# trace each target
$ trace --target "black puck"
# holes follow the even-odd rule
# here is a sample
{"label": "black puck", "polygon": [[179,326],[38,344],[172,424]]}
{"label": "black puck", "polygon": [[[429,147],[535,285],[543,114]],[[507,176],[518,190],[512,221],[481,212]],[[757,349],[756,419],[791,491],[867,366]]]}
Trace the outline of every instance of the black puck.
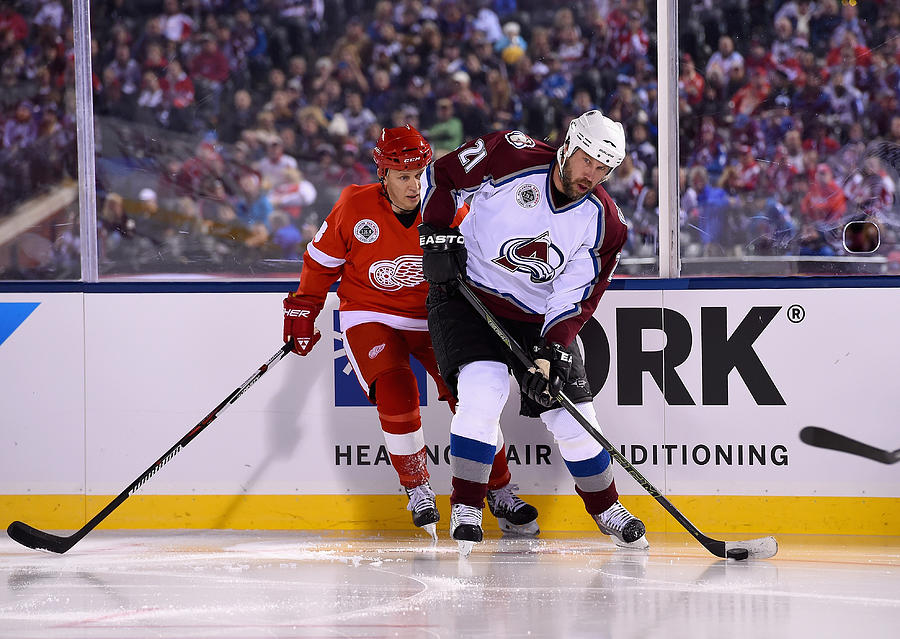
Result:
{"label": "black puck", "polygon": [[740,560],[746,560],[749,556],[749,550],[742,548],[733,548],[726,551],[726,556],[731,559]]}

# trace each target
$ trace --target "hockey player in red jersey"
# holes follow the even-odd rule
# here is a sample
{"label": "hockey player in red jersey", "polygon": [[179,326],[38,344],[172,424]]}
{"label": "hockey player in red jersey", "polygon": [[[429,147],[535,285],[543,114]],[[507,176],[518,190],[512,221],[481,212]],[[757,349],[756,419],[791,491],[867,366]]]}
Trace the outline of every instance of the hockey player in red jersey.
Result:
{"label": "hockey player in red jersey", "polygon": [[[432,148],[418,131],[409,126],[384,129],[373,152],[379,183],[347,186],[305,252],[298,290],[284,300],[284,342],[293,342],[297,354],[308,355],[321,336],[314,323],[331,285],[340,278],[338,289],[340,322],[347,356],[365,393],[376,406],[390,459],[408,495],[414,525],[425,528],[434,538],[439,514],[429,479],[416,380],[409,363],[410,353],[421,363],[437,385],[439,398],[455,409],[456,400],[438,372],[428,330],[425,302],[428,288],[422,273],[422,258],[417,227],[421,222],[419,180],[432,158]],[[500,526],[506,533],[537,534],[537,510],[515,495],[502,441],[492,457],[487,485]]]}
{"label": "hockey player in red jersey", "polygon": [[[423,223],[420,227],[424,275],[431,285],[428,299],[429,325],[440,371],[460,402],[451,423],[451,536],[459,541],[463,554],[482,539],[482,511],[492,459],[497,445],[497,424],[508,395],[508,377],[510,369],[521,385],[521,414],[541,418],[554,437],[586,509],[601,530],[621,546],[647,548],[644,525],[619,503],[609,454],[552,398],[561,388],[593,426],[599,430],[582,358],[573,340],[596,307],[613,274],[627,234],[626,219],[601,184],[625,158],[624,127],[593,109],[572,120],[562,146],[557,151],[519,131],[494,132],[470,141],[431,165],[423,178]],[[453,285],[460,273],[512,336],[532,354],[537,368],[526,371]],[[457,229],[450,226],[460,198],[470,198],[470,211]]]}

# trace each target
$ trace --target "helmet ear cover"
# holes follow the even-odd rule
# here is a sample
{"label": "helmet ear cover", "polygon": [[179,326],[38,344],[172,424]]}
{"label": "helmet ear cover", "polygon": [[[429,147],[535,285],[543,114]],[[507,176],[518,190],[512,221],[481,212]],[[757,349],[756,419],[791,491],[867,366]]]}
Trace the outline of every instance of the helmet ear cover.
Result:
{"label": "helmet ear cover", "polygon": [[387,169],[406,170],[417,170],[425,168],[430,162],[433,156],[433,152],[430,146],[423,136],[414,128],[408,124],[402,127],[389,128],[383,129],[382,133],[373,150],[373,158],[376,165],[379,179],[384,179]]}

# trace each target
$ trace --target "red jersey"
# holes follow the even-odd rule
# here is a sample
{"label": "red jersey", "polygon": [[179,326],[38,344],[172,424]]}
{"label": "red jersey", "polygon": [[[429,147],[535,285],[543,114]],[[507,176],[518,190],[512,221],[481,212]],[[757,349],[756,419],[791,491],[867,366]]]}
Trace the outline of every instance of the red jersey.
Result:
{"label": "red jersey", "polygon": [[421,223],[421,213],[417,213],[415,222],[407,229],[394,213],[379,183],[347,186],[305,252],[297,295],[321,306],[331,285],[340,278],[337,294],[340,300],[341,331],[358,324],[375,321],[403,330],[427,330],[427,312],[425,303],[428,287],[422,272],[422,253],[417,226]]}

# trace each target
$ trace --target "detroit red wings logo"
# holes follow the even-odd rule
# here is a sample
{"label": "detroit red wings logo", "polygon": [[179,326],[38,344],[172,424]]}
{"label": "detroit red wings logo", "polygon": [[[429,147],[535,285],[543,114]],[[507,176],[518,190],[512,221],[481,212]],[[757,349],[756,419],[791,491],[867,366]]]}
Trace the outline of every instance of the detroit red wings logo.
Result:
{"label": "detroit red wings logo", "polygon": [[422,256],[403,255],[391,260],[380,260],[371,264],[368,271],[370,281],[376,288],[386,291],[395,291],[405,287],[414,287],[423,282],[424,278],[422,267]]}
{"label": "detroit red wings logo", "polygon": [[549,236],[549,230],[534,238],[515,238],[507,240],[501,247],[501,256],[491,261],[512,272],[523,272],[528,274],[532,282],[537,283],[548,282],[554,278],[556,269],[563,264],[563,255],[560,249],[553,244]]}

